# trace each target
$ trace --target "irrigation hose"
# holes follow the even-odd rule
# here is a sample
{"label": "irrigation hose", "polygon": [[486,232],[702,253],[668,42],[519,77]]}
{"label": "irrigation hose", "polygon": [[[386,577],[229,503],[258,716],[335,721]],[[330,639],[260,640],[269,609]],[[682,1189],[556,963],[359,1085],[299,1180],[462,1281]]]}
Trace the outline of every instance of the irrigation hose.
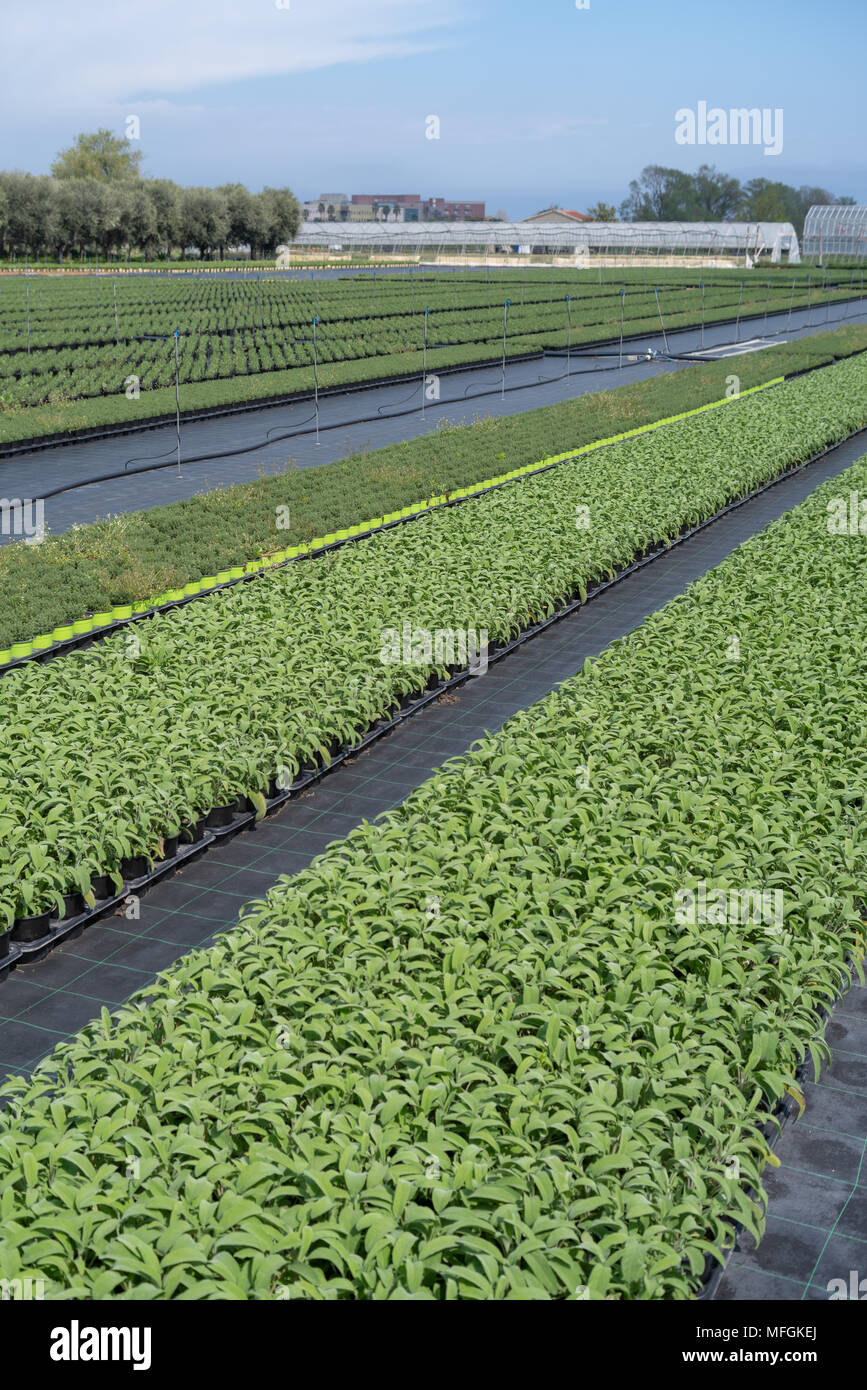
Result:
{"label": "irrigation hose", "polygon": [[[153,462],[142,468],[129,469],[127,465],[121,470],[67,483],[41,493],[42,501],[91,485],[135,476],[178,465],[173,446],[171,458],[158,462]],[[316,433],[316,427],[292,430],[228,450],[180,459],[181,466],[221,460],[253,452],[268,445]],[[319,433],[343,429],[362,424],[377,423],[417,414],[420,406],[416,405],[410,408],[394,411],[388,415],[363,416],[330,424],[319,424]],[[431,403],[436,407],[461,404],[490,395],[501,395],[503,389],[499,385],[493,388],[461,397],[453,397]],[[620,370],[620,367],[600,367],[571,372],[553,380],[563,380],[566,376],[595,375]],[[507,386],[506,393],[538,388],[539,380]]]}
{"label": "irrigation hose", "polygon": [[[168,449],[143,468],[129,469],[129,464],[137,459],[128,460],[123,469],[67,483],[41,493],[44,500],[92,485],[177,466],[178,462],[176,448],[173,444],[171,451],[172,457],[167,459]],[[249,453],[275,443],[316,433],[316,429],[295,429],[269,437],[276,426],[271,428],[265,438],[233,449],[181,459],[180,466],[216,461]],[[359,417],[334,424],[318,424],[319,433],[370,423],[374,423],[416,414],[418,407],[394,411],[387,415],[381,413],[388,405],[379,407],[376,415]],[[633,366],[645,361],[686,361],[698,364],[723,360],[717,357],[659,353],[655,348],[638,353],[629,354]],[[505,393],[537,388],[541,384],[547,384],[573,376],[599,374],[622,369],[619,363],[617,367],[601,367],[562,374],[559,378],[540,378],[535,381],[505,387]],[[462,397],[453,397],[431,403],[436,407],[458,404],[496,394],[503,395],[503,388],[498,386],[489,390],[467,394],[467,387]],[[587,360],[605,357],[620,357],[617,352],[592,349],[583,353],[576,350],[567,355]],[[538,356],[565,357],[568,353],[563,349],[542,349]],[[781,329],[761,335],[762,339],[778,336],[789,329]],[[523,360],[533,360],[534,354]],[[315,419],[315,414],[305,419]]]}

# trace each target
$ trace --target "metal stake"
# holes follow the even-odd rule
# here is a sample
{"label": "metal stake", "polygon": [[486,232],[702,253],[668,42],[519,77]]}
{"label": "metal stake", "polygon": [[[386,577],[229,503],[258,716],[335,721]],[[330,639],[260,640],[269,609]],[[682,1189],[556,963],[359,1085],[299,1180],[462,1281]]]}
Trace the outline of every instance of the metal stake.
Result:
{"label": "metal stake", "polygon": [[669,348],[663,320],[659,298],[659,293],[658,288],[654,288],[657,305],[659,318],[662,332],[666,355],[669,353]]}
{"label": "metal stake", "polygon": [[503,334],[502,376],[501,391],[501,400],[504,399],[505,391],[506,348],[506,333],[507,315],[508,307],[510,307],[510,300],[505,300],[504,305]]}
{"label": "metal stake", "polygon": [[318,320],[318,316],[314,315],[313,322],[313,342],[314,364],[314,389],[315,411],[316,446],[320,447],[319,428],[318,382],[317,330]]}
{"label": "metal stake", "polygon": [[427,307],[424,311],[423,366],[421,389],[422,394],[421,409],[421,420],[425,419],[426,377],[426,363],[428,332],[428,316],[431,310]]}
{"label": "metal stake", "polygon": [[175,369],[176,407],[177,464],[178,472],[178,476],[181,477],[181,449],[180,426],[179,387],[179,340],[180,334],[177,328],[174,333]]}

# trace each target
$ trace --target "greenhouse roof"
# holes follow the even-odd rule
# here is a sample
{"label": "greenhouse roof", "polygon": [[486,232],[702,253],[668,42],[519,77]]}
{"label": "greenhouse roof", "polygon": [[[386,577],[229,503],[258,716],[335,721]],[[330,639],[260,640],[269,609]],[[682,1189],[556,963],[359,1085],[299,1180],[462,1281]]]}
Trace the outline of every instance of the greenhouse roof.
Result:
{"label": "greenhouse roof", "polygon": [[855,205],[827,204],[812,206],[806,215],[803,238],[805,252],[812,254],[843,254],[862,257],[867,251],[867,207]]}
{"label": "greenhouse roof", "polygon": [[743,251],[788,250],[794,259],[799,254],[798,238],[791,223],[775,222],[628,222],[552,223],[454,222],[398,223],[372,222],[354,223],[303,223],[294,245],[364,245],[391,246],[395,248],[442,247],[446,245],[506,247],[533,244],[573,251],[594,247],[695,248]]}

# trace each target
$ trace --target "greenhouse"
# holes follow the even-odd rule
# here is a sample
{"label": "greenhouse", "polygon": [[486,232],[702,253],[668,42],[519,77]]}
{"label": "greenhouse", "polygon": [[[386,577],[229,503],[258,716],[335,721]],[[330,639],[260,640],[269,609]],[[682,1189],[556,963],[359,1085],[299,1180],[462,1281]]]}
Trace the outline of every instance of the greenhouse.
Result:
{"label": "greenhouse", "polygon": [[807,213],[803,236],[803,250],[805,256],[815,256],[819,258],[834,256],[863,259],[867,245],[867,206],[827,204],[812,206]]}
{"label": "greenhouse", "polygon": [[567,225],[560,223],[468,222],[390,223],[304,223],[291,247],[281,247],[277,257],[286,263],[295,247],[316,248],[335,254],[382,254],[424,258],[496,256],[531,256],[566,257],[575,263],[604,256],[637,259],[643,257],[717,259],[748,266],[762,257],[778,263],[786,255],[790,264],[800,261],[799,240],[791,223],[767,222],[598,222]]}

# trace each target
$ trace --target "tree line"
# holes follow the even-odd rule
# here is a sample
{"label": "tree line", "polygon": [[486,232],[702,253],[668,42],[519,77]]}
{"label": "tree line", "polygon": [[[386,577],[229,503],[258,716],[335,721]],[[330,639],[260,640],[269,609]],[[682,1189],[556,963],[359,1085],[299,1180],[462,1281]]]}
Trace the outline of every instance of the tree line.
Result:
{"label": "tree line", "polygon": [[796,187],[764,178],[755,178],[744,183],[705,163],[693,174],[657,165],[646,166],[637,180],[630,181],[628,196],[620,206],[620,216],[625,221],[753,221],[790,222],[800,239],[807,211],[814,204],[854,205],[855,199],[849,196],[838,196],[821,187],[807,186]]}
{"label": "tree line", "polygon": [[50,175],[0,171],[0,255],[54,256],[61,260],[96,253],[102,257],[136,248],[149,258],[194,246],[202,257],[216,254],[222,259],[229,247],[249,245],[252,257],[271,256],[279,245],[295,236],[301,220],[300,204],[288,188],[266,188],[260,193],[250,193],[240,182],[215,188],[179,186],[169,179],[141,177],[141,152],[133,149],[129,141],[103,130],[78,136],[74,145],[57,156]]}

